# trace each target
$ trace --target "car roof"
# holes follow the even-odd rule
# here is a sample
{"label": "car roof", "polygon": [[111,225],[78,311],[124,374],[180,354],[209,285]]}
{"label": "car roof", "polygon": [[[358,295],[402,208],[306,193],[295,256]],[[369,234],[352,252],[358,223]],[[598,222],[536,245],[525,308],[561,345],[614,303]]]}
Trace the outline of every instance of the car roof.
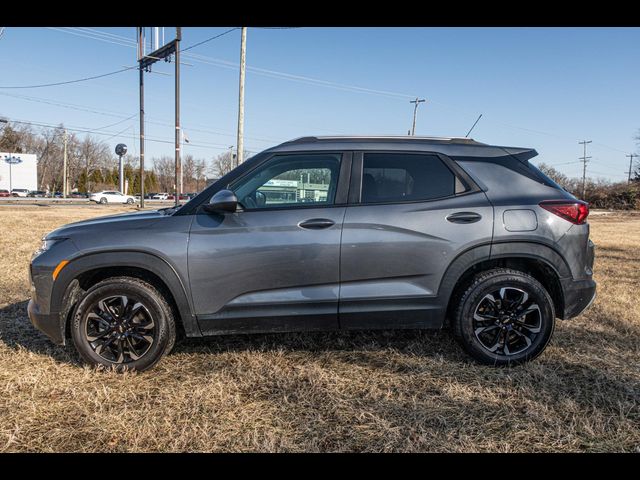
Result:
{"label": "car roof", "polygon": [[462,137],[438,137],[408,136],[307,136],[288,141],[266,150],[268,152],[291,152],[303,150],[312,151],[347,150],[424,151],[439,153],[454,157],[480,158],[514,156],[520,160],[525,161],[536,156],[537,152],[533,148],[511,147],[485,144],[470,138]]}

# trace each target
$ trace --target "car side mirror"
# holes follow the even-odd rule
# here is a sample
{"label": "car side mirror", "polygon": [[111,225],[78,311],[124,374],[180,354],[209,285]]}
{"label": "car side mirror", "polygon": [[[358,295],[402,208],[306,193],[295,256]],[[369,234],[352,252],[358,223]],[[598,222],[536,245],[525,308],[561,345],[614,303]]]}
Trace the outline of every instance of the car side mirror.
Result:
{"label": "car side mirror", "polygon": [[204,210],[209,213],[233,213],[237,211],[238,203],[237,197],[233,191],[224,189],[219,191],[210,199],[209,203],[202,206]]}

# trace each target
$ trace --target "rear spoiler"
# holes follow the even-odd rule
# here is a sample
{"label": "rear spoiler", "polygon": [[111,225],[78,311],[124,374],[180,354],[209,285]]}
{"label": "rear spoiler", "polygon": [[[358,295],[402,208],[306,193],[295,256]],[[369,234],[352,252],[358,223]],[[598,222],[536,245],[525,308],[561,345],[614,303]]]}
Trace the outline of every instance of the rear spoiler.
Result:
{"label": "rear spoiler", "polygon": [[507,154],[512,156],[521,162],[524,163],[538,155],[537,150],[528,148],[508,147],[499,147],[507,153]]}

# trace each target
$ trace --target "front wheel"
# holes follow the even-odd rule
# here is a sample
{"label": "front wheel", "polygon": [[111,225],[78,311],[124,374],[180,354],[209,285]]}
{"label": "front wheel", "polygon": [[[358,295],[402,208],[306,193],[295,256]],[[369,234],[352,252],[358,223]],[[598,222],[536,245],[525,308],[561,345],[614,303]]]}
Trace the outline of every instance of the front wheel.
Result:
{"label": "front wheel", "polygon": [[99,203],[102,204],[107,204],[107,198],[103,197],[101,197]]}
{"label": "front wheel", "polygon": [[143,371],[152,367],[174,347],[176,331],[172,310],[160,292],[148,283],[135,278],[125,277],[116,277],[107,279],[91,287],[80,301],[73,316],[71,330],[74,345],[83,359],[91,365],[114,368],[118,371],[131,370]]}
{"label": "front wheel", "polygon": [[519,271],[504,268],[500,268],[477,274],[459,299],[453,320],[453,331],[455,336],[469,354],[480,363],[499,366],[519,364],[535,358],[544,351],[553,333],[555,322],[555,313],[552,299],[544,287],[535,279],[529,275]]}
{"label": "front wheel", "polygon": [[126,201],[127,204],[132,204],[134,203],[134,199],[130,198],[129,197]]}

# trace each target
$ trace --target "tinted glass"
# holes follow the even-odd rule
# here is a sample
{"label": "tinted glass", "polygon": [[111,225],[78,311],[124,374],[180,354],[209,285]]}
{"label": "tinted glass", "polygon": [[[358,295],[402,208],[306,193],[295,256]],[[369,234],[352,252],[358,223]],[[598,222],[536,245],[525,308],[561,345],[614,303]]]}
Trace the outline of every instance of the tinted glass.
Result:
{"label": "tinted glass", "polygon": [[422,154],[392,153],[369,153],[364,155],[362,187],[361,199],[363,203],[395,202],[429,200],[454,195],[456,178],[440,158],[434,155]]}
{"label": "tinted glass", "polygon": [[231,186],[239,201],[245,209],[251,209],[315,205],[326,205],[333,204],[336,190],[340,165],[340,154],[321,154],[285,155],[276,156]]}

